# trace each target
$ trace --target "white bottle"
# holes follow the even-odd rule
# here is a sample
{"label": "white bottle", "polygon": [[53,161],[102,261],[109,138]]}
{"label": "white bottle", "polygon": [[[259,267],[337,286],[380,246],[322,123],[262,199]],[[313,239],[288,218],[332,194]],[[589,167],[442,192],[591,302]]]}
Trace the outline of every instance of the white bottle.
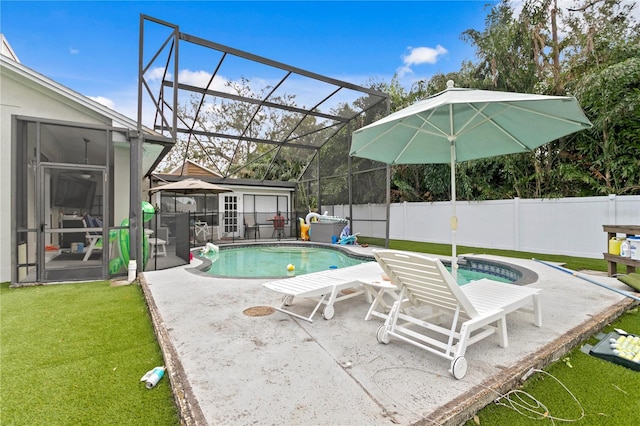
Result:
{"label": "white bottle", "polygon": [[141,381],[144,381],[147,389],[151,389],[157,385],[157,384],[164,375],[165,371],[165,366],[156,367],[152,370],[148,371],[141,379]]}
{"label": "white bottle", "polygon": [[623,257],[630,257],[631,253],[630,252],[630,246],[628,240],[624,239],[622,243],[620,249],[620,256]]}

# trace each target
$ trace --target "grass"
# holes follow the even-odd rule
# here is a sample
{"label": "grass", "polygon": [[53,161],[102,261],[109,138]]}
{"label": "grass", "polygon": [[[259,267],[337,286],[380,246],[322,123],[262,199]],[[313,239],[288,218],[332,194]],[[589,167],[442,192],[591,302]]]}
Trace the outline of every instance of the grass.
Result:
{"label": "grass", "polygon": [[[508,250],[479,248],[464,246],[457,246],[457,254],[468,254],[468,253],[493,255],[516,258],[530,259],[534,258],[545,261],[566,263],[566,268],[577,270],[607,271],[607,262],[603,259],[595,259],[575,257],[559,255],[551,255]],[[389,240],[389,248],[394,249],[426,253],[444,256],[451,256],[451,245],[445,244],[428,243],[402,240]],[[384,239],[365,237],[358,237],[358,242],[372,244],[370,245],[384,246]]]}
{"label": "grass", "polygon": [[147,390],[140,378],[149,370],[164,363],[156,340],[141,288],[136,285],[114,287],[105,281],[99,282],[27,287],[12,289],[5,283],[0,286],[1,329],[0,344],[0,420],[3,425],[99,425],[134,424],[177,425],[179,422],[168,379],[164,377],[154,389]]}
{"label": "grass", "polygon": [[[484,425],[502,425],[519,426],[533,425],[552,424],[551,418],[560,423],[559,419],[574,420],[581,425],[617,426],[638,424],[640,420],[640,401],[638,393],[640,386],[640,372],[580,352],[581,345],[575,348],[560,360],[547,367],[544,371],[549,374],[537,373],[527,380],[521,389],[496,403],[490,404],[479,412],[474,419],[467,422],[465,426]],[[602,331],[606,333],[618,328],[640,335],[640,311],[637,307],[627,312]],[[533,404],[537,401],[545,405],[530,411],[520,407],[509,407],[510,402],[520,402],[517,397],[522,395],[527,403]],[[600,340],[592,337],[587,342],[593,345]]]}

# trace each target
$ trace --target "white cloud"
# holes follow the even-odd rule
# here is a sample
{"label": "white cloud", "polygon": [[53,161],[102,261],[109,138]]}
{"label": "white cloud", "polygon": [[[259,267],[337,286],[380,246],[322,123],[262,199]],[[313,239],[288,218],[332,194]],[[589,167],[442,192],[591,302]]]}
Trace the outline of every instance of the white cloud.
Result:
{"label": "white cloud", "polygon": [[[151,69],[145,73],[145,77],[147,81],[162,81],[164,75],[165,69],[166,68],[160,67],[156,67]],[[171,73],[167,73],[166,79],[170,79],[172,77]]]}
{"label": "white cloud", "polygon": [[108,98],[100,96],[89,96],[87,97],[111,109],[115,110],[115,102],[112,100]]}
{"label": "white cloud", "polygon": [[[335,86],[312,82],[307,78],[292,75],[280,88],[274,95],[294,94],[297,106],[311,107],[335,90]],[[133,86],[99,96],[91,96],[92,99],[135,120],[137,116],[137,87]],[[200,70],[195,71],[184,69],[179,72],[179,83],[205,88],[211,77],[211,72]],[[341,103],[350,103],[359,95],[345,88],[322,105],[320,111],[327,112]],[[273,87],[280,83],[280,79],[275,79],[260,77],[246,77],[250,85],[249,91],[257,94],[262,92],[265,87]],[[154,97],[158,96],[159,84],[164,74],[164,67],[148,69],[145,78]],[[145,87],[143,93],[143,124],[149,127],[153,125],[155,114],[155,107]],[[223,92],[236,94],[234,90],[226,85],[230,82],[240,84],[239,80],[230,80],[226,77],[216,76],[209,88]],[[371,76],[347,76],[343,75],[331,77],[357,84],[364,84]],[[220,106],[215,103],[209,103],[203,107],[208,111],[214,111]],[[168,74],[165,78],[172,80],[172,75]],[[172,96],[167,92],[164,96]],[[391,76],[386,76],[389,81]]]}
{"label": "white cloud", "polygon": [[79,49],[71,47],[69,49],[69,53],[73,55],[79,54]]}
{"label": "white cloud", "polygon": [[398,69],[398,74],[400,78],[407,74],[413,73],[412,66],[424,64],[424,63],[433,64],[437,62],[440,57],[448,53],[446,49],[440,45],[438,45],[434,48],[428,47],[422,47],[408,48],[409,52],[408,54],[402,56],[403,62],[403,66]]}
{"label": "white cloud", "polygon": [[212,73],[200,70],[198,71],[192,71],[187,69],[179,71],[179,82],[182,83],[203,88],[208,88],[213,90],[224,91],[228,80],[217,75],[209,85]]}

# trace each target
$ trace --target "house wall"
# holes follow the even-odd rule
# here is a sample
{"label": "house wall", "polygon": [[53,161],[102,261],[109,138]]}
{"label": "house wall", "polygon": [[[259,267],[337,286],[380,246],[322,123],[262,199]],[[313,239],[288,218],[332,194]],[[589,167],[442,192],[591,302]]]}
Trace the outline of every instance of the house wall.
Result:
{"label": "house wall", "polygon": [[291,208],[291,190],[286,188],[254,187],[256,186],[236,186],[232,188],[234,192],[239,198],[238,208],[242,212],[246,211],[267,212],[274,210],[274,207],[260,204],[253,206],[245,206],[244,201],[244,195],[266,195],[287,196],[287,205],[289,212]]}
{"label": "house wall", "polygon": [[[286,209],[282,209],[282,213],[285,217],[287,212],[290,214],[291,210],[291,189],[283,188],[264,187],[246,186],[233,187],[234,193],[238,198],[238,212],[244,214],[257,212],[257,225],[265,235],[270,235],[273,228],[273,223],[268,221],[274,217],[277,209],[275,205],[275,196],[282,197],[286,197]],[[267,199],[260,200],[259,198],[255,200],[255,204],[246,204],[244,195],[267,196],[271,196]],[[244,236],[244,223],[240,221],[237,236]],[[221,197],[221,210],[223,207],[223,197]]]}
{"label": "house wall", "polygon": [[[11,262],[12,258],[11,233],[11,214],[13,206],[11,189],[12,185],[12,164],[15,154],[12,150],[12,117],[15,115],[38,118],[60,120],[100,125],[110,125],[110,120],[101,115],[58,94],[41,86],[36,82],[16,73],[4,66],[1,68],[0,81],[0,147],[2,154],[0,158],[0,211],[0,282],[11,281]],[[34,199],[29,199],[29,208],[32,212]],[[34,179],[30,179],[30,191],[33,191]],[[128,195],[128,181],[126,185]]]}
{"label": "house wall", "polygon": [[130,174],[130,148],[122,146],[114,148],[114,170],[113,177],[114,187],[112,193],[114,194],[113,207],[114,226],[119,226],[124,219],[129,217],[129,202]]}

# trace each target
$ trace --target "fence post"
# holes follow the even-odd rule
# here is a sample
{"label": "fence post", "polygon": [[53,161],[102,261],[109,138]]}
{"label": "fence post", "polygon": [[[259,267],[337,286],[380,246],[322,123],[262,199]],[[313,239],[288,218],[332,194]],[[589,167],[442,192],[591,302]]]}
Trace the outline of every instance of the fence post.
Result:
{"label": "fence post", "polygon": [[617,225],[616,202],[616,194],[609,194],[608,197],[608,225]]}
{"label": "fence post", "polygon": [[407,223],[413,223],[409,221],[408,202],[404,200],[402,207],[403,216],[402,227],[403,227],[402,231],[403,239],[406,240],[408,239],[407,230]]}
{"label": "fence post", "polygon": [[520,248],[520,197],[514,197],[513,202],[513,209],[514,215],[513,220],[514,226],[513,230],[514,236],[514,250],[519,252]]}

